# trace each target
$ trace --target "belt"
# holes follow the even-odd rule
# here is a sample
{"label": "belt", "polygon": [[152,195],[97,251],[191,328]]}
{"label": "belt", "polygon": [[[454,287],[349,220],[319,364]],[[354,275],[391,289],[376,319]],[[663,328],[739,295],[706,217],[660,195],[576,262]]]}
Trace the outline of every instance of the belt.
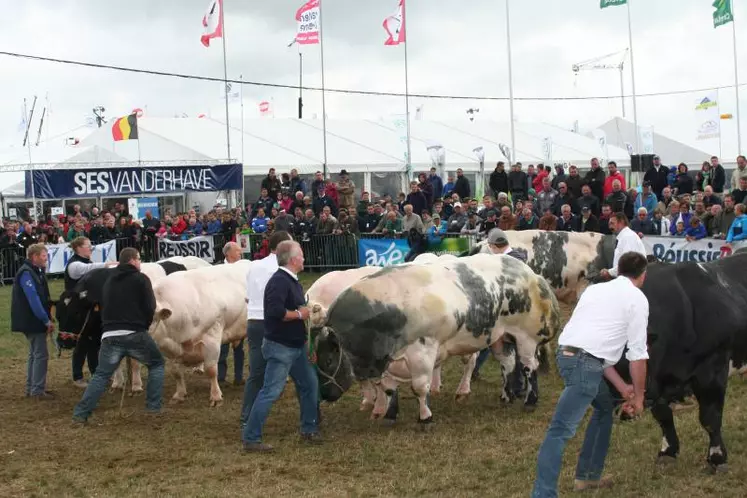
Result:
{"label": "belt", "polygon": [[571,346],[559,346],[559,351],[566,351],[570,353],[587,356],[600,362],[600,363],[604,363],[604,360],[595,356],[580,348],[575,347]]}
{"label": "belt", "polygon": [[251,322],[263,322],[263,319],[249,319],[246,321]]}

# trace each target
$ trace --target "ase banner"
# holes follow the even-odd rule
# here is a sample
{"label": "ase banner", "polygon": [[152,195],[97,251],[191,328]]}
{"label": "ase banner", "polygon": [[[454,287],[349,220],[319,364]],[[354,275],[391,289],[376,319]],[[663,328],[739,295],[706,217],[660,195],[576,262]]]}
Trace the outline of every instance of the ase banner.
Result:
{"label": "ase banner", "polygon": [[407,240],[401,239],[358,239],[358,249],[360,266],[380,266],[385,267],[404,263],[404,259],[410,249]]}
{"label": "ase banner", "polygon": [[[68,244],[54,244],[46,246],[48,253],[47,274],[56,274],[63,273],[67,264],[74,253]],[[117,257],[115,240],[93,246],[91,257],[91,261],[95,263],[108,262],[115,262]]]}
{"label": "ase banner", "polygon": [[215,259],[214,244],[213,236],[200,236],[185,240],[179,240],[175,241],[167,239],[158,239],[158,250],[159,260],[170,258],[176,256],[194,256],[202,259],[209,263],[213,263]]}
{"label": "ase banner", "polygon": [[25,198],[32,198],[32,177],[35,198],[40,199],[56,199],[104,196],[113,197],[129,197],[136,194],[162,194],[188,191],[201,192],[232,190],[241,190],[243,183],[243,167],[241,164],[206,166],[117,168],[76,170],[43,170],[27,171],[25,175]]}

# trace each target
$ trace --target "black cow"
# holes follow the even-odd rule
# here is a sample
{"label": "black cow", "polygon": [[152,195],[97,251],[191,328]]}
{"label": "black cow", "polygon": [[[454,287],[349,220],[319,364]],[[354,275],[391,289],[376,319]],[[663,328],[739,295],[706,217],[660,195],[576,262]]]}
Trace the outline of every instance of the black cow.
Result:
{"label": "black cow", "polygon": [[[654,417],[662,428],[663,438],[659,459],[676,459],[680,446],[669,402],[679,400],[690,388],[698,401],[700,422],[710,439],[706,460],[713,470],[727,470],[727,451],[721,436],[722,419],[730,362],[739,363],[747,360],[747,290],[744,276],[747,271],[747,254],[739,254],[707,263],[651,264],[642,290],[649,300],[648,346],[649,350],[647,389],[646,396]],[[630,382],[628,363],[624,357],[615,367],[626,381]]]}

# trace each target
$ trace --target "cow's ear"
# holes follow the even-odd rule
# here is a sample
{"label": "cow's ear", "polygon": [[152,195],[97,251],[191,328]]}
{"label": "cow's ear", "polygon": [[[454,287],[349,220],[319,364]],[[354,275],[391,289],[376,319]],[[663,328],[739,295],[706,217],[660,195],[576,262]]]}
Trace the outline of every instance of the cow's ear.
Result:
{"label": "cow's ear", "polygon": [[162,308],[156,312],[156,318],[160,320],[167,320],[172,315],[172,311],[171,310],[166,308]]}

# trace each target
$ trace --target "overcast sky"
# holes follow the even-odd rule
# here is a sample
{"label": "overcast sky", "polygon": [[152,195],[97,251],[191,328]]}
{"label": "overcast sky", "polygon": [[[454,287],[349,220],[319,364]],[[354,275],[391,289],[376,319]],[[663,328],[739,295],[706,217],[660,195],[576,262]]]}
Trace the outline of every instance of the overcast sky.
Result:
{"label": "overcast sky", "polygon": [[[208,50],[200,44],[201,21],[209,0],[131,0],[124,2],[84,0],[29,0],[12,3],[11,19],[0,31],[0,50],[100,63],[216,77],[223,76],[222,46],[216,39]],[[94,105],[105,105],[109,117],[121,116],[140,106],[151,116],[208,113],[218,119],[224,115],[218,83],[92,69],[0,56],[0,149],[20,144],[19,124],[23,99],[49,95],[52,111],[48,133],[51,139],[83,123]],[[574,79],[571,64],[625,49],[628,45],[626,7],[599,9],[599,0],[510,0],[515,97],[620,95],[618,71],[585,71]],[[408,30],[409,84],[411,93],[508,97],[505,0],[408,0]],[[731,24],[713,30],[711,0],[631,0],[636,87],[639,94],[732,85],[734,80]],[[324,0],[325,79],[327,88],[404,92],[404,47],[386,47],[382,19],[394,12],[397,0]],[[225,0],[228,78],[294,85],[298,82],[298,48],[286,48],[295,35],[295,12],[304,0]],[[638,123],[711,153],[719,153],[719,142],[695,142],[694,103],[702,94],[638,98]],[[621,113],[619,98],[578,102],[516,102],[515,114],[519,121],[544,121],[571,129],[575,119],[587,130]],[[404,112],[404,98],[327,95],[327,115],[336,118],[376,118]],[[466,108],[479,107],[478,119],[509,120],[508,102],[426,100],[413,97],[410,111],[424,104],[424,119],[467,119]],[[245,116],[258,116],[257,102],[272,99],[276,117],[295,117],[297,91],[244,86]],[[321,85],[319,46],[306,46],[304,50],[304,84]],[[723,122],[721,154],[731,158],[737,154],[736,122]],[[321,115],[320,93],[305,93],[305,116]],[[721,112],[735,112],[735,91],[731,88],[720,92]],[[742,81],[747,82],[747,51],[740,53]],[[747,27],[737,24],[737,38],[743,48],[747,39]],[[631,92],[629,62],[625,72],[626,94]],[[736,19],[747,19],[747,9],[735,12]],[[632,119],[632,100],[626,101],[628,117]],[[239,117],[239,104],[231,106],[232,116]],[[667,164],[679,159],[663,158]]]}

